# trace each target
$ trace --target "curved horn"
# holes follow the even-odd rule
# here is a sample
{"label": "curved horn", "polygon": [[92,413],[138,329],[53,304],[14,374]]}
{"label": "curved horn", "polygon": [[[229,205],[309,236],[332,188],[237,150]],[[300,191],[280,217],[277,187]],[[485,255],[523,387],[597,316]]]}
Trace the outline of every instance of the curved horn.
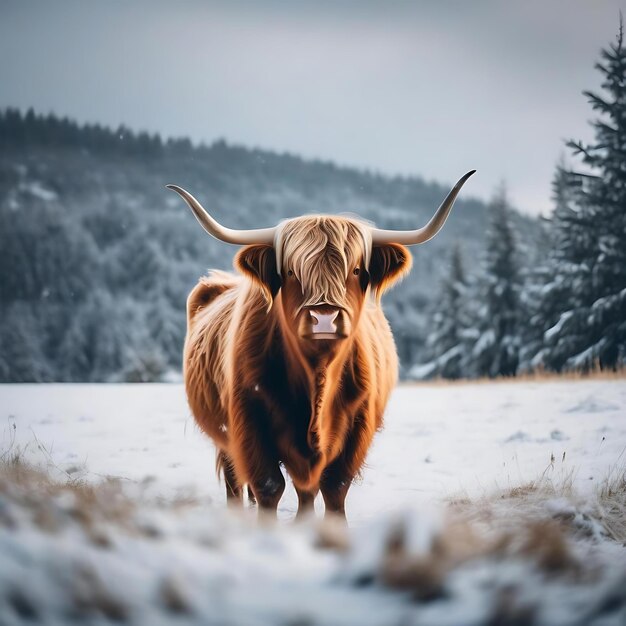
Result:
{"label": "curved horn", "polygon": [[171,184],[165,186],[180,195],[185,201],[191,209],[198,221],[207,233],[220,240],[228,243],[241,245],[254,244],[260,244],[273,245],[274,241],[275,228],[269,228],[249,230],[236,230],[224,227],[215,220],[189,192],[176,185]]}
{"label": "curved horn", "polygon": [[457,196],[465,182],[474,174],[476,170],[472,170],[463,176],[456,184],[442,203],[426,226],[416,230],[407,231],[397,230],[384,230],[372,228],[372,244],[396,243],[407,245],[421,244],[429,240],[435,236],[443,226],[451,210]]}

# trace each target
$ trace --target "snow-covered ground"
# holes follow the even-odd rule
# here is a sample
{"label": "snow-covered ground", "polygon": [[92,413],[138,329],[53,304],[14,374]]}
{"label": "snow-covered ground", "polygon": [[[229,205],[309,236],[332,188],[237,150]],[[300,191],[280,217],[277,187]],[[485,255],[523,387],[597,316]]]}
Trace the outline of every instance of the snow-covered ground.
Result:
{"label": "snow-covered ground", "polygon": [[[607,476],[610,467],[626,460],[626,381],[584,381],[527,382],[400,386],[395,392],[387,409],[385,429],[377,435],[361,480],[350,489],[346,510],[351,525],[356,525],[383,512],[432,504],[440,499],[488,494],[497,489],[518,486],[543,475],[556,481],[573,478],[576,488],[586,493]],[[139,481],[154,479],[165,496],[184,490],[222,502],[225,494],[214,473],[214,447],[197,429],[188,409],[182,385],[150,385],[0,385],[0,419],[3,449],[13,435],[16,443],[26,449],[26,458],[32,462],[52,461],[61,468],[96,481],[106,475]],[[296,498],[292,487],[288,487],[280,507],[281,518],[290,518],[295,511]],[[42,453],[38,443],[50,454]]]}
{"label": "snow-covered ground", "polygon": [[[626,625],[626,500],[623,481],[626,440],[626,381],[589,380],[404,386],[397,389],[387,410],[386,429],[377,436],[361,481],[353,486],[348,501],[349,532],[332,526],[286,524],[295,509],[295,496],[289,488],[280,509],[281,526],[255,525],[248,516],[237,517],[225,511],[223,489],[215,477],[213,445],[195,429],[180,385],[0,385],[0,451],[20,452],[21,463],[0,466],[0,625],[79,623],[285,625],[343,624],[376,625],[588,624],[614,626]],[[51,479],[24,466],[24,461],[43,467]],[[607,478],[613,479],[613,493],[607,493]]]}

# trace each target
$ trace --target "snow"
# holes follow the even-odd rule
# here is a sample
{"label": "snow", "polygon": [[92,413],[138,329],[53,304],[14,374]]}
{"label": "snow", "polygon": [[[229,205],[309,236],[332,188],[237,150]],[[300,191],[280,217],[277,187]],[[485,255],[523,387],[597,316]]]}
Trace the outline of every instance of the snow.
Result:
{"label": "snow", "polygon": [[422,380],[427,379],[435,374],[439,361],[437,361],[420,364],[416,364],[412,366],[409,370],[407,374],[407,378],[411,380]]}
{"label": "snow", "polygon": [[598,359],[598,355],[602,353],[602,349],[608,341],[603,337],[596,343],[577,354],[567,359],[564,365],[564,369],[574,371],[580,371],[594,362],[594,358]]}
{"label": "snow", "polygon": [[[462,494],[471,498],[497,489],[523,484],[546,472],[556,481],[572,473],[577,489],[586,492],[604,478],[609,467],[626,456],[626,381],[576,381],[411,385],[397,387],[387,408],[384,430],[377,434],[362,476],[351,489],[347,502],[347,515],[353,526],[389,510],[423,505]],[[106,475],[156,483],[167,497],[182,491],[224,502],[224,490],[214,473],[215,458],[213,444],[194,425],[181,384],[111,385],[53,384],[49,385],[0,385],[0,420],[3,443],[9,440],[15,424],[15,444],[26,448],[26,458],[35,463],[50,462],[94,481]],[[280,516],[286,520],[295,514],[297,500],[293,488],[289,485],[280,506]]]}
{"label": "snow", "polygon": [[558,322],[554,326],[547,330],[544,334],[544,340],[549,343],[554,337],[558,336],[562,329],[565,323],[572,317],[573,313],[572,311],[568,311],[560,315]]}
{"label": "snow", "polygon": [[413,380],[424,380],[436,374],[436,372],[441,371],[450,360],[462,356],[463,352],[463,345],[455,345],[429,363],[415,365],[410,368],[407,375],[408,379]]}
{"label": "snow", "polygon": [[[397,388],[388,407],[385,430],[377,435],[361,480],[353,485],[348,500],[349,534],[342,527],[289,523],[295,509],[295,494],[289,488],[280,506],[280,525],[256,524],[250,515],[236,516],[225,510],[223,488],[215,478],[213,444],[194,427],[181,384],[105,385],[0,385],[0,450],[22,450],[24,458],[56,476],[78,478],[77,488],[47,488],[43,480],[0,480],[0,624],[44,623],[217,624],[449,625],[508,623],[622,625],[626,619],[626,548],[610,538],[595,488],[625,463],[626,436],[626,380],[405,385]],[[496,496],[539,479],[556,487],[554,495]],[[562,520],[564,539],[544,521]],[[81,500],[81,488],[92,483],[101,485]],[[101,483],[107,475],[121,478],[119,483]],[[557,485],[570,483],[575,499]],[[546,543],[540,540],[550,531],[558,534]]]}
{"label": "snow", "polygon": [[472,352],[473,356],[480,355],[486,349],[490,347],[494,344],[496,340],[494,329],[490,329],[482,333],[482,334],[474,346]]}

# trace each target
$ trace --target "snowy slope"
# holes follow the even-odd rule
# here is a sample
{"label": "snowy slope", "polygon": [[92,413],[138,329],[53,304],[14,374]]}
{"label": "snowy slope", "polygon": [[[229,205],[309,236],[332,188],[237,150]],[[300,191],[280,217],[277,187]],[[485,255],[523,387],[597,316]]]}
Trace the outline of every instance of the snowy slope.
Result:
{"label": "snowy slope", "polygon": [[[352,525],[393,509],[425,505],[449,497],[486,495],[497,489],[525,484],[543,474],[557,482],[572,478],[578,491],[586,492],[605,477],[611,465],[626,461],[626,381],[558,381],[554,382],[401,386],[396,390],[387,409],[385,429],[377,435],[360,482],[352,486],[347,503],[347,515]],[[222,502],[225,496],[214,472],[213,444],[197,430],[187,407],[183,387],[175,385],[0,385],[0,419],[3,449],[14,433],[18,445],[26,448],[28,461],[53,463],[93,481],[107,475],[137,480],[154,479],[165,496],[184,490]],[[289,518],[295,512],[295,492],[288,486],[280,508],[282,518]],[[50,454],[39,450],[35,438]]]}

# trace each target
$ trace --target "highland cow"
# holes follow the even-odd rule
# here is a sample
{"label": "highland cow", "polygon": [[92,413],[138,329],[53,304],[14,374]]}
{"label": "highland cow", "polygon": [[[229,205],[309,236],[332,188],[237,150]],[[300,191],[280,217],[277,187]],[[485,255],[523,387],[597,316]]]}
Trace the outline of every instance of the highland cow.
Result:
{"label": "highland cow", "polygon": [[286,485],[280,464],[293,481],[299,499],[298,516],[312,509],[314,499],[321,490],[326,510],[345,517],[345,499],[354,478],[359,474],[376,431],[382,427],[384,410],[398,375],[398,361],[392,334],[379,302],[383,293],[411,269],[412,258],[406,246],[422,243],[433,237],[443,225],[460,190],[473,171],[461,178],[426,226],[414,231],[383,231],[353,217],[314,215],[285,220],[273,228],[240,231],[225,228],[213,219],[193,196],[178,186],[168,186],[182,196],[206,231],[220,240],[245,246],[235,255],[236,274],[215,271],[202,278],[190,294],[187,303],[187,332],[184,351],[184,377],[190,408],[201,429],[214,441],[218,450],[217,463],[224,476],[228,503],[242,503],[244,486],[262,509],[275,512]]}

